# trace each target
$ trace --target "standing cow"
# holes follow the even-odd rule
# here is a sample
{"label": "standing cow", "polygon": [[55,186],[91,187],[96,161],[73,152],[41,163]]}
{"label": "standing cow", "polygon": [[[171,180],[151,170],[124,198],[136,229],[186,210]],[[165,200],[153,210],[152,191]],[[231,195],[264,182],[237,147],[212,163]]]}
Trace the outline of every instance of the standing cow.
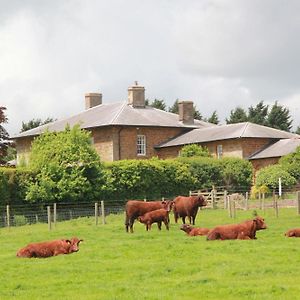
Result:
{"label": "standing cow", "polygon": [[125,208],[125,212],[126,216],[125,223],[126,232],[128,232],[129,227],[130,228],[130,232],[133,233],[133,225],[135,220],[140,216],[142,216],[148,212],[155,210],[164,208],[165,209],[169,209],[170,205],[174,202],[168,200],[166,201],[155,201],[147,202],[135,200],[130,200],[126,203]]}
{"label": "standing cow", "polygon": [[200,196],[191,196],[187,197],[183,196],[179,196],[174,199],[174,203],[173,207],[175,222],[177,223],[178,218],[181,217],[182,219],[183,224],[185,224],[185,218],[188,217],[189,219],[189,223],[195,225],[195,221],[199,206],[200,207],[202,207],[207,205],[207,203],[203,195],[198,195]]}

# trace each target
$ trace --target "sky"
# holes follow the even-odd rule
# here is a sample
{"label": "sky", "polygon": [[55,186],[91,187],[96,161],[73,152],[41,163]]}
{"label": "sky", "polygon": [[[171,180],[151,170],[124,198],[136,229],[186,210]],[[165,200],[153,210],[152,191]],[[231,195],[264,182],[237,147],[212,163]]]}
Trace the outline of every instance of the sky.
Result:
{"label": "sky", "polygon": [[296,0],[150,0],[50,0],[0,0],[0,105],[7,108],[8,123],[4,126],[11,135],[19,133],[23,122],[38,118],[43,120],[49,117],[56,119],[65,118],[84,111],[84,93],[99,92],[103,94],[103,103],[126,101],[128,88],[136,81],[146,88],[146,99],[163,99],[169,107],[177,100],[192,100],[203,117],[209,117],[216,110],[222,125],[238,105],[246,110],[260,101],[272,106],[276,101],[290,110],[293,121],[294,129],[300,125],[300,38],[300,1]]}

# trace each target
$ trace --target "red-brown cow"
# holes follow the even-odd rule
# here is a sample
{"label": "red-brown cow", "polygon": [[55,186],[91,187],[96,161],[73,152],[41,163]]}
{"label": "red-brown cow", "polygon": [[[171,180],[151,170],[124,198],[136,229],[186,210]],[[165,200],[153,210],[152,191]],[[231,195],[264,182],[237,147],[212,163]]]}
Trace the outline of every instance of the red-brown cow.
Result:
{"label": "red-brown cow", "polygon": [[157,223],[158,225],[158,229],[161,230],[161,227],[162,221],[165,225],[167,230],[169,230],[169,214],[170,208],[166,209],[162,208],[157,210],[151,211],[143,215],[138,217],[139,222],[140,222],[146,225],[146,231],[151,230],[151,226],[153,223]]}
{"label": "red-brown cow", "polygon": [[129,227],[130,228],[130,232],[133,233],[133,226],[134,222],[138,217],[143,215],[148,212],[159,209],[164,208],[166,209],[172,205],[173,201],[157,201],[147,202],[135,200],[129,200],[126,204],[125,208],[125,212],[126,216],[125,223],[126,232],[128,232]]}
{"label": "red-brown cow", "polygon": [[296,229],[291,229],[286,232],[285,235],[285,236],[290,237],[300,237],[300,228],[294,228]]}
{"label": "red-brown cow", "polygon": [[207,240],[215,240],[220,239],[218,240],[237,239],[256,239],[256,231],[259,230],[266,229],[267,225],[265,224],[264,219],[260,217],[253,218],[255,219],[245,221],[241,223],[237,224],[221,225],[216,227],[211,230],[210,231],[207,236]]}
{"label": "red-brown cow", "polygon": [[200,196],[191,196],[187,197],[183,196],[179,196],[174,199],[174,203],[173,207],[175,222],[177,223],[178,218],[181,217],[182,219],[183,224],[185,224],[185,218],[188,217],[189,219],[189,223],[195,225],[195,221],[199,206],[200,207],[208,205],[203,195],[198,195]]}
{"label": "red-brown cow", "polygon": [[64,240],[66,239],[43,242],[29,244],[25,247],[21,249],[17,252],[17,256],[19,257],[23,257],[32,258],[30,257],[43,258],[52,256],[56,256],[62,254],[67,254],[79,251],[79,243],[84,240],[79,239],[75,237],[70,240]]}
{"label": "red-brown cow", "polygon": [[207,235],[210,229],[206,228],[204,228],[194,227],[188,224],[182,224],[180,228],[182,230],[188,235],[191,236],[202,236]]}

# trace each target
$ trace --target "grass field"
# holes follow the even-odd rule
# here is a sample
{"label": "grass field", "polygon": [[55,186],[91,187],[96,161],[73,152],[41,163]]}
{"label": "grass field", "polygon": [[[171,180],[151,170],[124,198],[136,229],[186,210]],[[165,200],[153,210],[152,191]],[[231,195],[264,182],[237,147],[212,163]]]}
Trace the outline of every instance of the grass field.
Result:
{"label": "grass field", "polygon": [[[264,216],[269,229],[257,232],[257,240],[243,241],[206,241],[205,237],[187,237],[174,222],[171,215],[171,228],[169,232],[164,229],[159,233],[155,224],[150,232],[146,232],[142,224],[135,224],[135,234],[124,233],[124,215],[111,215],[107,217],[107,224],[96,227],[93,218],[87,218],[60,223],[49,233],[46,223],[0,230],[1,241],[0,260],[0,299],[131,299],[256,299],[300,299],[300,286],[297,282],[300,278],[300,239],[283,237],[287,229],[300,226],[300,217],[296,215],[296,209],[281,209],[279,219],[275,218],[274,210],[267,210]],[[84,239],[79,252],[45,259],[22,259],[15,256],[17,250],[30,242],[72,237],[72,235]],[[229,219],[225,210],[202,210],[196,219],[197,226],[210,227],[218,224],[235,223],[252,217],[252,211],[238,211],[236,220]]]}

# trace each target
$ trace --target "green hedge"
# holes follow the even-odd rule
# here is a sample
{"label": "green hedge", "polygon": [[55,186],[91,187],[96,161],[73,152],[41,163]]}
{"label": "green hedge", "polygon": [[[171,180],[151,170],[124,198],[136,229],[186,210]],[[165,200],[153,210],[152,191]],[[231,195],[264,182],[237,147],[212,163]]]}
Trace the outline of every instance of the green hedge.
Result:
{"label": "green hedge", "polygon": [[[245,189],[249,189],[251,185],[252,175],[252,168],[250,163],[242,159],[230,158],[218,159],[202,157],[194,158],[181,158],[165,160],[160,160],[156,158],[145,160],[123,160],[104,164],[104,185],[94,187],[95,190],[101,190],[100,194],[97,198],[92,194],[84,199],[78,198],[72,201],[94,201],[101,199],[110,200],[121,199],[157,199],[163,197],[169,198],[181,194],[188,194],[189,190],[211,188],[213,185],[218,186],[225,186],[230,189],[233,186]],[[8,169],[2,168],[0,171],[0,190],[1,204],[16,203],[22,203],[26,196],[30,191],[29,187],[36,179],[37,175],[32,171],[24,169]],[[50,194],[49,201],[51,200]]]}

